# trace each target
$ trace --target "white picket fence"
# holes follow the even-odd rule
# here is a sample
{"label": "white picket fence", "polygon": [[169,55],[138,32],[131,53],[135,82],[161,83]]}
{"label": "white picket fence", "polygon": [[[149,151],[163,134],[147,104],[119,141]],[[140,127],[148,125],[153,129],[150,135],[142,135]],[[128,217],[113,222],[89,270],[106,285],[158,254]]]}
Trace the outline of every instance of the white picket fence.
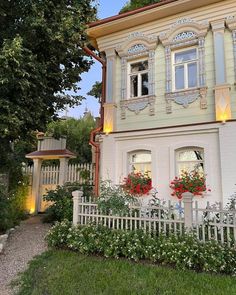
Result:
{"label": "white picket fence", "polygon": [[220,208],[211,208],[208,203],[207,208],[198,208],[198,202],[193,202],[193,196],[189,193],[185,193],[182,203],[174,203],[169,201],[167,205],[158,204],[146,206],[138,205],[130,205],[127,210],[121,214],[115,214],[110,210],[105,212],[100,210],[96,200],[85,200],[82,196],[83,192],[77,191],[73,193],[74,208],[73,215],[73,224],[86,225],[90,223],[101,224],[113,229],[132,230],[142,229],[144,232],[160,234],[161,233],[166,235],[170,233],[182,234],[186,231],[194,231],[198,239],[204,242],[213,239],[229,246],[235,246],[236,236],[236,210],[224,210],[220,204]]}
{"label": "white picket fence", "polygon": [[[67,182],[71,182],[72,183],[77,182],[81,184],[82,184],[87,181],[82,177],[81,176],[81,172],[88,171],[89,179],[89,184],[93,186],[94,174],[94,164],[88,163],[84,163],[86,164],[72,164],[68,165],[67,174]],[[42,166],[41,171],[41,184],[44,185],[58,185],[59,183],[59,179],[60,167],[56,165],[51,165],[53,166]],[[24,173],[33,177],[33,166],[28,166],[24,168]]]}

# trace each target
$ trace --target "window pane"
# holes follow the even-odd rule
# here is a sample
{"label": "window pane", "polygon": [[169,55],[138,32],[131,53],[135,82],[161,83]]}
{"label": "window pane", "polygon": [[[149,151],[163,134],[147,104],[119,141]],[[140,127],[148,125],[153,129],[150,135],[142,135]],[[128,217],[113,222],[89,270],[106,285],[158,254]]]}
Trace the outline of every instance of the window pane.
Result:
{"label": "window pane", "polygon": [[131,158],[131,162],[134,163],[138,163],[151,162],[151,154],[149,153],[135,153],[137,154],[132,154]]}
{"label": "window pane", "polygon": [[178,89],[183,89],[185,88],[184,81],[184,66],[176,66],[175,69],[175,88]]}
{"label": "window pane", "polygon": [[148,95],[148,73],[143,74],[141,76],[142,84],[141,95]]}
{"label": "window pane", "polygon": [[182,63],[187,61],[194,60],[197,58],[197,53],[196,49],[191,49],[189,50],[177,53],[175,53],[175,63]]}
{"label": "window pane", "polygon": [[188,64],[188,87],[196,87],[197,85],[197,63],[190,63],[192,64]]}
{"label": "window pane", "polygon": [[184,150],[180,152],[179,153],[179,161],[190,161],[203,160],[203,151],[199,150]]}
{"label": "window pane", "polygon": [[186,163],[179,163],[178,168],[179,166],[178,171],[178,175],[180,176],[183,172],[187,172],[189,173],[193,171],[197,171],[202,174],[204,174],[204,169],[203,165],[205,164],[201,163],[194,163],[188,162]]}
{"label": "window pane", "polygon": [[138,77],[136,74],[136,76],[132,76],[130,77],[131,83],[130,81],[131,91],[131,97],[137,97],[138,95]]}
{"label": "window pane", "polygon": [[148,61],[141,61],[143,62],[139,62],[131,64],[131,73],[133,73],[141,71],[148,70]]}

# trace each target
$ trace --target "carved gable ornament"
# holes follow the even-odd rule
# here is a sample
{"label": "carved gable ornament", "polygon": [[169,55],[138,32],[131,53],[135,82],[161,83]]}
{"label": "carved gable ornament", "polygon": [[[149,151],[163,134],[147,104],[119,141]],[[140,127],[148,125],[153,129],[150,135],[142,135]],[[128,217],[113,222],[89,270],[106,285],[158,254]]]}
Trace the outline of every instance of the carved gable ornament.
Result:
{"label": "carved gable ornament", "polygon": [[[166,91],[165,95],[166,101],[166,113],[172,113],[172,108],[171,104],[173,100],[177,104],[181,105],[185,108],[198,99],[200,99],[200,109],[207,109],[207,102],[206,98],[207,92],[206,80],[205,57],[205,37],[207,34],[209,27],[209,22],[206,21],[202,22],[197,22],[189,18],[183,18],[176,21],[167,31],[160,34],[159,38],[165,48],[166,72]],[[173,88],[172,58],[171,57],[173,50],[181,48],[187,48],[190,46],[197,46],[198,50],[198,78],[199,84],[197,88],[193,89],[185,89],[181,91],[174,91]]]}
{"label": "carved gable ornament", "polygon": [[148,51],[154,49],[158,46],[157,45],[158,38],[154,36],[147,36],[144,34],[140,32],[134,32],[127,37],[125,41],[117,46],[116,50],[118,53],[120,57],[136,56],[141,55],[148,54]]}
{"label": "carved gable ornament", "polygon": [[192,42],[201,37],[205,37],[209,28],[209,22],[197,22],[189,18],[185,18],[177,20],[172,26],[171,26],[169,30],[159,35],[160,40],[164,46],[168,46],[169,45],[175,47],[175,45],[179,46],[184,45],[188,45]]}

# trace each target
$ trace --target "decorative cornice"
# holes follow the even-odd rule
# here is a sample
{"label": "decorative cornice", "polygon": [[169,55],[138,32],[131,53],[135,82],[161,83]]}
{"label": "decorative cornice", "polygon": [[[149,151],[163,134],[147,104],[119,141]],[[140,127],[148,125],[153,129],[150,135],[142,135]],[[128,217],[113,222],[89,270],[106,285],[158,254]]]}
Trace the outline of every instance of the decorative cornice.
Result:
{"label": "decorative cornice", "polygon": [[236,30],[236,20],[235,16],[230,16],[226,17],[226,24],[227,26],[231,31]]}
{"label": "decorative cornice", "polygon": [[224,31],[225,29],[225,19],[219,19],[221,20],[212,21],[211,23],[211,27],[213,32],[217,32]]}
{"label": "decorative cornice", "polygon": [[168,31],[161,33],[159,37],[161,41],[164,46],[173,45],[182,41],[191,40],[193,40],[197,38],[206,36],[207,32],[209,28],[209,21],[197,22],[192,19],[188,18],[183,18],[178,20],[173,24],[172,25]]}
{"label": "decorative cornice", "polygon": [[168,113],[172,113],[171,103],[172,101],[176,103],[177,104],[181,105],[185,108],[187,108],[190,104],[194,102],[199,98],[200,98],[200,108],[202,109],[206,109],[207,107],[207,102],[206,98],[207,94],[207,87],[202,87],[200,88],[190,89],[176,92],[166,93],[165,96],[167,105],[166,106],[166,112]]}
{"label": "decorative cornice", "polygon": [[122,100],[120,101],[121,113],[121,119],[125,119],[126,117],[126,109],[127,109],[138,114],[149,105],[149,114],[150,116],[155,115],[155,96],[153,95],[147,95],[149,96],[140,97],[126,100]]}
{"label": "decorative cornice", "polygon": [[158,41],[158,37],[152,35],[148,36],[141,32],[134,32],[127,37],[125,41],[121,43],[116,47],[116,51],[117,51],[120,57],[137,56],[135,55],[143,54],[147,53],[149,50],[153,50],[156,49]]}

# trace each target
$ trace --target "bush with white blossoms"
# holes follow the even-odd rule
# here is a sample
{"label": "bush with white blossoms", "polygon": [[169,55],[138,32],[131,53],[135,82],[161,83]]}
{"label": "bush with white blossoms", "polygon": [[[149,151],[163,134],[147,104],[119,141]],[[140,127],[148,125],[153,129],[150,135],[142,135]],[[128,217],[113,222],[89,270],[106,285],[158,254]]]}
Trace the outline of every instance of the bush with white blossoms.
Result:
{"label": "bush with white blossoms", "polygon": [[57,248],[66,248],[87,255],[91,254],[96,255],[101,255],[107,257],[119,258],[123,257],[137,261],[144,259],[153,262],[165,265],[172,265],[180,269],[189,269],[214,273],[219,273],[232,275],[236,275],[236,250],[232,248],[220,244],[213,240],[205,243],[199,241],[193,234],[177,235],[169,235],[169,236],[149,234],[145,233],[141,230],[135,231],[113,230],[101,225],[72,226],[71,222],[65,221],[54,225],[47,235],[47,239],[49,246]]}

